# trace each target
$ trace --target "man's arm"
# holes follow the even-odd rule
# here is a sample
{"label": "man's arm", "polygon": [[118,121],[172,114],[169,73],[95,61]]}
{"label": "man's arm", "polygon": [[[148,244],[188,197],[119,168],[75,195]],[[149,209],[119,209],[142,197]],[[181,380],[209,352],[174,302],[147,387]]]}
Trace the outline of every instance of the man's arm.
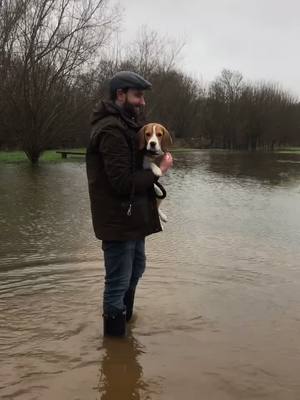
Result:
{"label": "man's arm", "polygon": [[139,170],[132,173],[131,168],[130,152],[131,151],[124,136],[115,131],[115,128],[107,128],[100,134],[103,135],[100,141],[99,148],[103,158],[105,171],[111,186],[114,190],[116,192],[121,195],[125,195],[130,194],[133,182],[135,184],[135,193],[140,193],[144,192],[154,184],[158,179],[151,170]]}

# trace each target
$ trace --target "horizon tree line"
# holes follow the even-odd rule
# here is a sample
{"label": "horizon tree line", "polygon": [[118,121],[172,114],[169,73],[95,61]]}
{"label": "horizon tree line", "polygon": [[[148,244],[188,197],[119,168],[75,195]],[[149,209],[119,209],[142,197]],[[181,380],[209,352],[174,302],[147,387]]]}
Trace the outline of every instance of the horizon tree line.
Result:
{"label": "horizon tree line", "polygon": [[120,10],[116,7],[112,8],[107,0],[89,0],[83,3],[72,0],[1,0],[0,8],[0,149],[18,149],[24,151],[32,164],[37,163],[41,154],[48,149],[74,147],[84,147],[87,143],[90,131],[89,116],[95,103],[106,96],[108,79],[117,71],[129,69],[141,74],[152,82],[153,90],[146,93],[148,119],[166,125],[178,142],[197,147],[217,148],[237,150],[272,150],[278,146],[300,146],[300,101],[274,83],[246,81],[240,72],[223,69],[220,74],[206,86],[179,68],[178,59],[184,43],[162,37],[143,25],[137,33],[135,41],[125,46],[113,47],[113,38],[121,19]]}

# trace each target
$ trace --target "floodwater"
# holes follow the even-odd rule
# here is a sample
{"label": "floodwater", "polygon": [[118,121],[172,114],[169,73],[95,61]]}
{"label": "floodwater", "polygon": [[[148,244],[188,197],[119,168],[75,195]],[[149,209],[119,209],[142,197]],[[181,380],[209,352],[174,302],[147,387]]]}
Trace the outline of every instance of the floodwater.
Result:
{"label": "floodwater", "polygon": [[169,218],[164,231],[148,237],[146,243],[147,267],[136,293],[136,318],[130,325],[127,339],[102,339],[101,309],[104,269],[101,242],[94,238],[91,222],[84,160],[69,160],[57,163],[43,163],[35,169],[26,164],[0,164],[0,399],[113,400],[144,399],[177,400],[210,399],[214,400],[245,399],[300,400],[300,156],[287,154],[254,154],[217,151],[194,151],[175,155],[175,167],[162,180],[169,194],[162,207]]}

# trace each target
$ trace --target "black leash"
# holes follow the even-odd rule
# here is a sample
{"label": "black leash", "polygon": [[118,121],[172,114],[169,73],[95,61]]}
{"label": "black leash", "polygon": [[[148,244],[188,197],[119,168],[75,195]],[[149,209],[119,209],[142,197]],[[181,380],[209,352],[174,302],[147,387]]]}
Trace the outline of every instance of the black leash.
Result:
{"label": "black leash", "polygon": [[[129,206],[127,212],[127,216],[131,216],[132,212],[132,209],[134,201],[135,188],[134,179],[132,181],[131,193],[130,194]],[[131,137],[131,144],[132,156],[131,165],[131,169],[132,177],[135,171],[135,152],[134,139],[132,135]]]}
{"label": "black leash", "polygon": [[164,187],[157,181],[156,183],[155,181],[155,185],[158,186],[161,191],[162,191],[162,195],[159,196],[156,192],[156,197],[160,199],[164,199],[166,197],[167,193]]}
{"label": "black leash", "polygon": [[[129,205],[127,212],[127,216],[131,216],[134,202],[135,186],[134,181],[133,179],[132,184],[130,196]],[[132,154],[131,171],[132,175],[134,174],[135,170],[135,147],[134,138],[135,137],[131,136],[131,146]],[[156,197],[160,199],[164,199],[166,197],[167,193],[164,187],[157,181],[155,184],[161,190],[162,194],[163,195],[157,195],[159,194],[155,193]]]}

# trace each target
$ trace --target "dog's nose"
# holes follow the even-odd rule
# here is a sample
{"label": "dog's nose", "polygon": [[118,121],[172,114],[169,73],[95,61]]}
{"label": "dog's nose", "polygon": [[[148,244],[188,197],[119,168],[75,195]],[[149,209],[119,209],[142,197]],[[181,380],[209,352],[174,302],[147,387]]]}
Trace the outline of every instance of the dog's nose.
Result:
{"label": "dog's nose", "polygon": [[151,147],[155,147],[156,143],[156,142],[151,141],[150,144]]}

